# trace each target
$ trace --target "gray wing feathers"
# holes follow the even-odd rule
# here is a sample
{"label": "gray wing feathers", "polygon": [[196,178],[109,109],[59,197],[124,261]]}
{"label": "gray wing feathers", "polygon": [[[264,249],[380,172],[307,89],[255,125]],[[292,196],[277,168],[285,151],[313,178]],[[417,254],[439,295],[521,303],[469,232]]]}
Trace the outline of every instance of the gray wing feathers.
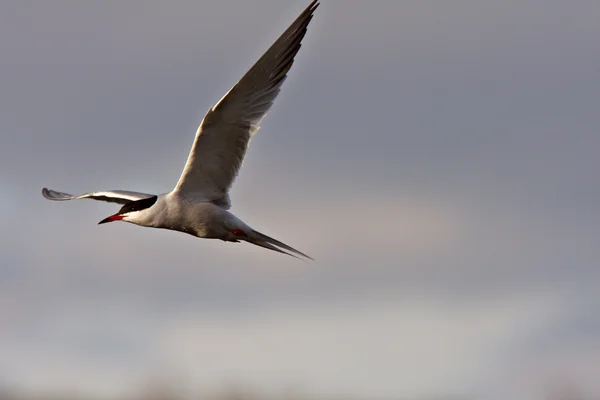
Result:
{"label": "gray wing feathers", "polygon": [[186,165],[175,190],[185,195],[198,197],[214,202],[227,210],[231,205],[227,194],[240,168],[251,137],[259,128],[259,123],[273,104],[301,46],[301,42],[305,35],[314,12],[320,4],[314,0],[240,80],[205,116],[199,128]]}
{"label": "gray wing feathers", "polygon": [[77,199],[90,199],[114,203],[123,204],[134,201],[154,196],[150,194],[128,191],[117,190],[92,192],[80,195],[73,195],[44,188],[42,190],[42,195],[47,199],[55,201],[65,201]]}
{"label": "gray wing feathers", "polygon": [[278,94],[281,86],[285,80],[297,54],[301,47],[301,42],[307,31],[307,27],[312,19],[314,12],[319,5],[314,0],[307,8],[275,42],[245,75],[211,111],[219,114],[221,118],[228,120],[243,120],[254,124],[258,123],[270,108]]}

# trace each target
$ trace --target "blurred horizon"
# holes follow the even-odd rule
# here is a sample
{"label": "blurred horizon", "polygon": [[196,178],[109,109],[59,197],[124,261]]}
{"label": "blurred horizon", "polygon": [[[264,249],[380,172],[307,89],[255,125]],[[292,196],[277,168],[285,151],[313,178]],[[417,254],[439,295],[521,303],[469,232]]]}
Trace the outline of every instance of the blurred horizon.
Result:
{"label": "blurred horizon", "polygon": [[599,126],[600,54],[598,50],[600,2],[523,0],[392,1],[322,0],[279,97],[253,139],[231,194],[234,214],[254,228],[316,258],[310,265],[266,250],[122,224],[95,225],[115,210],[114,205],[94,201],[48,202],[40,194],[42,186],[74,194],[114,188],[161,194],[175,186],[201,119],[305,7],[310,1],[236,0],[201,0],[102,2],[6,0],[0,14],[0,189],[2,193],[0,244],[0,387],[42,394],[72,392],[91,397],[127,397],[154,376],[177,377],[194,393],[214,393],[232,383],[270,396],[294,387],[312,397],[348,396],[354,399],[402,398],[547,399],[547,393],[566,381],[588,399],[600,396],[600,246]]}

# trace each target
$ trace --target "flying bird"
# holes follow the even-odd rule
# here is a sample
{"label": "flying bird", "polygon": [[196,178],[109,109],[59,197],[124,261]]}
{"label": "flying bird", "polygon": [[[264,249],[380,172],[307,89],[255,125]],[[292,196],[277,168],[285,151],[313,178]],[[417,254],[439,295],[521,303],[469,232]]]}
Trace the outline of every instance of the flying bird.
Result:
{"label": "flying bird", "polygon": [[198,129],[187,161],[177,184],[171,192],[157,195],[121,190],[99,191],[78,195],[73,195],[43,188],[42,195],[49,200],[62,201],[77,199],[91,199],[121,204],[122,208],[117,213],[102,220],[99,225],[119,220],[146,227],[175,230],[201,238],[218,239],[228,242],[245,242],[295,257],[303,257],[313,260],[309,256],[285,244],[253,229],[230,212],[231,202],[228,192],[240,168],[250,140],[258,130],[260,123],[274,102],[301,46],[302,41],[315,11],[319,5],[318,0],[314,0],[224,97],[206,113]]}

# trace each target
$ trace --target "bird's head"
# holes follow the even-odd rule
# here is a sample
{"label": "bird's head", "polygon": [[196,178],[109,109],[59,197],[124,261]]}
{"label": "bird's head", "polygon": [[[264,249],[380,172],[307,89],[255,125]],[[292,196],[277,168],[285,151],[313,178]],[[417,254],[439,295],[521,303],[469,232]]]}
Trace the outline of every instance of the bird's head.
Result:
{"label": "bird's head", "polygon": [[136,223],[140,222],[143,218],[146,211],[155,204],[158,198],[156,195],[151,197],[126,203],[117,213],[106,218],[97,224],[102,224],[110,222],[118,221],[122,221]]}

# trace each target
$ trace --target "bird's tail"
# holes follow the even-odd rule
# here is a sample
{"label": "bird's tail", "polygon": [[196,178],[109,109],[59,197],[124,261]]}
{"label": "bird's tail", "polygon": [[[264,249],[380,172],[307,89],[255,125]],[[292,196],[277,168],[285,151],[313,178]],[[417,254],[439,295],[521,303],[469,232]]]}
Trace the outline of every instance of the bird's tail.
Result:
{"label": "bird's tail", "polygon": [[300,256],[313,261],[315,260],[313,258],[281,242],[257,231],[252,230],[250,234],[246,237],[242,239],[248,242],[261,247],[297,258]]}

